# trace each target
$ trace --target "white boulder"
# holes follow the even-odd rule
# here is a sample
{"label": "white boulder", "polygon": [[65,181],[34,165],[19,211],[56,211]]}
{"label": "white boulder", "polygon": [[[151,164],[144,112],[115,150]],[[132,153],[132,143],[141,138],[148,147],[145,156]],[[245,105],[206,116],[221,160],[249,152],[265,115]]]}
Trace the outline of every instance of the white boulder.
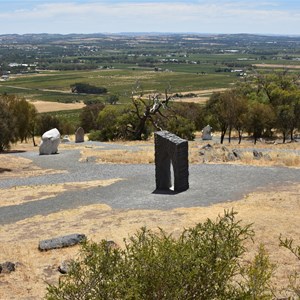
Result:
{"label": "white boulder", "polygon": [[202,140],[212,140],[212,127],[209,125],[208,125],[204,127],[202,131]]}
{"label": "white boulder", "polygon": [[58,151],[58,146],[60,142],[60,138],[61,136],[59,131],[55,128],[45,132],[42,136],[42,140],[39,146],[39,154],[41,155],[45,155],[56,154]]}

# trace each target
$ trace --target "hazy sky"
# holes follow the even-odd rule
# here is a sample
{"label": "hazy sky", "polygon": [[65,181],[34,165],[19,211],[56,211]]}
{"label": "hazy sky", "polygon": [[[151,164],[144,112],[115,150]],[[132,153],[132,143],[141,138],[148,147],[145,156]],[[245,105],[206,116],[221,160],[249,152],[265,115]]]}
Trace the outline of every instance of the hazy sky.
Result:
{"label": "hazy sky", "polygon": [[127,0],[123,1],[117,0],[108,1],[82,0],[0,0],[0,34],[15,33],[100,33],[131,32],[184,32],[207,33],[244,33],[277,34],[300,34],[300,0],[260,0],[219,0],[215,1],[203,0],[174,1],[166,0]]}

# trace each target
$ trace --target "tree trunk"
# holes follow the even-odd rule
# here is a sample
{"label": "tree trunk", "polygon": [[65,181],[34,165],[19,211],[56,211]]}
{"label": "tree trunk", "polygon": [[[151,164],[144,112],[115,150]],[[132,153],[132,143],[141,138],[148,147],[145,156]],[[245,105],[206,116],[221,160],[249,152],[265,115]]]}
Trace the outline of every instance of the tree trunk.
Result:
{"label": "tree trunk", "polygon": [[293,133],[293,129],[291,129],[290,136],[292,142],[294,140]]}
{"label": "tree trunk", "polygon": [[38,146],[37,145],[35,141],[35,139],[34,135],[32,135],[32,139],[34,147]]}
{"label": "tree trunk", "polygon": [[142,140],[142,134],[144,131],[146,123],[148,116],[144,115],[140,120],[138,127],[135,133],[135,139],[138,140]]}
{"label": "tree trunk", "polygon": [[228,139],[229,143],[231,143],[231,132],[232,130],[230,126],[229,128]]}
{"label": "tree trunk", "polygon": [[225,134],[226,132],[221,132],[221,138],[220,142],[222,145],[224,140]]}
{"label": "tree trunk", "polygon": [[220,143],[223,144],[224,139],[227,129],[226,125],[225,127],[224,125],[222,129],[221,127],[221,138]]}
{"label": "tree trunk", "polygon": [[238,144],[240,144],[242,139],[242,131],[240,130],[238,130],[238,142],[239,140]]}
{"label": "tree trunk", "polygon": [[283,143],[285,143],[286,139],[286,134],[287,133],[283,132]]}

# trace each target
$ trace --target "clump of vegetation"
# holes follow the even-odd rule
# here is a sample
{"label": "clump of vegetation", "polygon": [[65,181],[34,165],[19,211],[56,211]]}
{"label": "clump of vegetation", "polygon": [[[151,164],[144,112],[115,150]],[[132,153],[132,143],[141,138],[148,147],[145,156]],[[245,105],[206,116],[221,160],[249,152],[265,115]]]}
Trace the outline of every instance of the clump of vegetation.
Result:
{"label": "clump of vegetation", "polygon": [[104,87],[98,87],[85,83],[75,83],[70,86],[73,93],[78,93],[95,94],[105,94],[107,93],[107,89]]}
{"label": "clump of vegetation", "polygon": [[[294,295],[298,297],[299,300],[300,298],[300,273],[296,271],[290,275],[289,278],[289,282],[288,291],[292,293]],[[280,246],[285,248],[288,249],[300,262],[300,246],[296,246],[294,243],[294,240],[290,238],[287,238],[283,239],[282,235],[280,238]]]}
{"label": "clump of vegetation", "polygon": [[143,228],[125,242],[125,248],[113,247],[106,240],[98,244],[91,242],[85,242],[82,247],[81,258],[73,262],[71,270],[67,276],[60,277],[59,286],[49,285],[46,300],[68,299],[143,299],[147,300],[164,299],[271,299],[271,291],[270,280],[273,268],[269,261],[268,255],[262,246],[252,263],[246,267],[241,267],[241,259],[246,250],[244,245],[245,241],[253,237],[253,232],[250,225],[243,225],[235,219],[236,212],[228,211],[215,221],[209,219],[203,223],[199,223],[195,227],[184,230],[180,236],[176,238],[161,230],[157,233]]}
{"label": "clump of vegetation", "polygon": [[208,116],[209,122],[215,129],[221,131],[221,144],[224,140],[225,134],[228,133],[228,139],[230,143],[232,130],[234,129],[238,132],[239,140],[241,143],[243,131],[253,136],[255,144],[260,137],[271,137],[274,132],[281,133],[283,140],[283,144],[288,136],[293,141],[295,131],[300,129],[300,91],[298,77],[284,73],[264,75],[259,74],[255,76],[248,81],[238,85],[234,88],[221,93],[214,93],[210,98],[205,107]]}
{"label": "clump of vegetation", "polygon": [[37,111],[33,105],[29,103],[23,98],[13,95],[4,94],[0,96],[0,151],[7,150],[10,148],[11,143],[21,140],[21,142],[25,141],[29,138],[33,138],[34,145],[35,124],[37,116]]}

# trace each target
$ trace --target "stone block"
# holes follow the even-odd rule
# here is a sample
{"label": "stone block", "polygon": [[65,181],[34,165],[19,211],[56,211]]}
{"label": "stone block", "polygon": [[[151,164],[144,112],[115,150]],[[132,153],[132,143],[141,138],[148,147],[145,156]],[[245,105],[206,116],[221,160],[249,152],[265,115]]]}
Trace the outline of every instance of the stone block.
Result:
{"label": "stone block", "polygon": [[75,143],[79,143],[84,142],[84,129],[81,127],[80,127],[76,130],[75,135]]}
{"label": "stone block", "polygon": [[78,244],[83,241],[87,237],[83,234],[71,234],[69,235],[63,236],[46,240],[43,240],[39,242],[39,244],[38,248],[40,251],[44,251],[61,248],[72,246]]}
{"label": "stone block", "polygon": [[173,167],[174,175],[174,192],[181,192],[187,190],[189,187],[188,176],[189,178],[188,159],[188,142],[185,140],[167,131],[159,131],[155,133],[155,162],[156,184],[156,190],[168,190],[172,187],[171,170],[171,166]]}

